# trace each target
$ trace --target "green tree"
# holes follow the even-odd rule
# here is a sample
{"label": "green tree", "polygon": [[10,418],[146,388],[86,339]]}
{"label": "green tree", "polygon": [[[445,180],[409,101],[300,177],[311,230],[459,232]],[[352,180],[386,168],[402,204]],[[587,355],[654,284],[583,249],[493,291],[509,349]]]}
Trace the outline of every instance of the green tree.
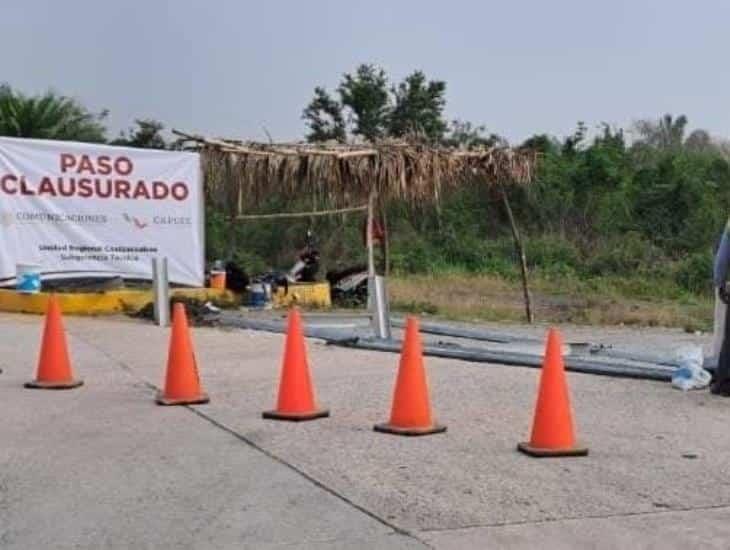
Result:
{"label": "green tree", "polygon": [[444,145],[464,149],[471,149],[480,147],[507,146],[506,140],[500,136],[494,133],[486,134],[486,127],[483,125],[476,126],[470,122],[457,119],[451,122],[449,126],[448,133],[442,141]]}
{"label": "green tree", "polygon": [[698,129],[690,133],[690,135],[685,140],[684,145],[686,149],[695,152],[706,152],[717,148],[710,135],[706,130]]}
{"label": "green tree", "polygon": [[136,128],[129,129],[128,132],[121,132],[119,137],[111,142],[112,145],[116,145],[140,148],[161,149],[166,149],[169,147],[160,133],[165,128],[162,123],[153,119],[135,119]]}
{"label": "green tree", "polygon": [[344,118],[342,112],[342,105],[337,101],[333,99],[323,87],[315,87],[315,96],[304,110],[302,116],[310,130],[306,137],[308,141],[312,142],[333,140],[340,142],[346,142],[346,128]]}
{"label": "green tree", "polygon": [[89,142],[104,142],[106,130],[103,122],[108,113],[104,111],[97,114],[89,111],[75,99],[50,91],[37,96],[28,96],[12,89],[8,84],[0,86],[0,135],[6,136],[58,140],[67,140]]}
{"label": "green tree", "polygon": [[629,208],[626,204],[625,190],[631,175],[631,157],[627,150],[622,129],[615,130],[606,124],[602,125],[600,134],[588,142],[586,125],[579,122],[575,131],[561,142],[547,135],[536,135],[523,142],[522,147],[530,148],[540,153],[540,159],[534,185],[530,185],[526,204],[516,203],[515,208],[539,230],[557,233],[584,241],[595,238],[597,234],[619,230],[625,222]]}
{"label": "green tree", "polygon": [[686,115],[681,115],[675,118],[670,114],[666,114],[657,120],[644,119],[635,123],[634,128],[639,136],[638,143],[654,148],[664,150],[680,150],[684,144],[685,133],[688,122]]}
{"label": "green tree", "polygon": [[[444,136],[448,126],[443,117],[446,84],[441,81],[429,81],[421,70],[414,72],[397,86],[389,87],[388,74],[381,68],[372,64],[360,64],[353,73],[345,73],[337,89],[338,99],[334,99],[323,87],[315,87],[313,98],[303,111],[302,116],[309,130],[306,137],[310,141],[325,141],[333,139],[345,143],[349,133],[371,143],[385,138],[416,134],[433,141],[440,141]],[[449,137],[453,140],[497,140],[497,136],[482,136],[478,127],[469,126],[454,129]]]}
{"label": "green tree", "polygon": [[564,139],[562,149],[563,154],[568,155],[576,155],[581,147],[584,145],[587,132],[587,127],[583,121],[579,121],[575,130],[574,133]]}
{"label": "green tree", "polygon": [[360,64],[353,75],[346,72],[338,89],[341,99],[341,103],[351,111],[354,123],[353,133],[362,137],[366,140],[373,142],[384,137],[388,129],[388,121],[391,109],[388,91],[388,79],[384,70],[371,64]]}
{"label": "green tree", "polygon": [[631,198],[634,223],[648,238],[675,256],[700,249],[711,244],[723,225],[730,207],[730,165],[718,155],[685,151],[679,153],[663,152],[652,165],[637,170],[633,178]]}
{"label": "green tree", "polygon": [[446,86],[445,81],[428,81],[423,71],[415,71],[396,87],[391,90],[396,101],[390,119],[390,134],[394,136],[402,136],[410,134],[422,135],[433,141],[441,140],[446,132],[447,125],[443,118],[443,112],[446,102],[445,98]]}
{"label": "green tree", "polygon": [[561,146],[559,141],[554,137],[547,134],[535,134],[523,142],[519,147],[523,149],[529,149],[544,155],[558,150]]}

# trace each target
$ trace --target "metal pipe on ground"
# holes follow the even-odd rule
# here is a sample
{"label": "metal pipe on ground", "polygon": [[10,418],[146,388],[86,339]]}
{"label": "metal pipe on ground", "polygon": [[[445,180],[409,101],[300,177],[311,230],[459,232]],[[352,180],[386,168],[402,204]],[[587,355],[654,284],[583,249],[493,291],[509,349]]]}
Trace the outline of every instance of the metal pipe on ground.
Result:
{"label": "metal pipe on ground", "polygon": [[[286,325],[284,321],[254,319],[246,318],[234,313],[222,312],[219,318],[219,323],[224,326],[282,334],[286,332]],[[358,339],[361,335],[354,330],[347,328],[338,329],[326,328],[308,325],[304,327],[304,334],[308,337],[321,339],[333,344],[350,341]]]}
{"label": "metal pipe on ground", "polygon": [[[498,343],[539,342],[541,340],[525,337],[519,337],[481,329],[474,329],[437,323],[425,322],[420,322],[419,327],[422,333],[461,338]],[[391,321],[392,326],[402,328],[405,326],[405,320],[398,318]]]}
{"label": "metal pipe on ground", "polygon": [[626,352],[599,345],[591,345],[588,350],[591,355],[608,357],[642,362],[659,364],[660,365],[676,367],[680,366],[678,362],[674,359],[648,354]]}
{"label": "metal pipe on ground", "polygon": [[[472,362],[491,363],[505,365],[512,365],[536,368],[542,368],[542,357],[514,352],[493,351],[475,348],[430,346],[426,345],[423,353],[428,356],[456,359]],[[670,381],[674,368],[660,366],[650,367],[595,361],[573,358],[568,356],[564,358],[566,370],[570,371],[607,376],[664,381]],[[396,353],[400,352],[400,342],[392,340],[388,341],[358,338],[344,341],[339,344],[349,347],[360,349],[391,352]]]}
{"label": "metal pipe on ground", "polygon": [[[516,336],[480,329],[475,329],[444,324],[424,322],[419,326],[422,333],[496,343],[541,343],[540,339]],[[675,359],[649,354],[621,351],[608,346],[588,342],[584,343],[568,343],[572,355],[600,356],[637,362],[673,367],[678,367],[679,363]],[[405,326],[403,319],[394,319],[391,325],[401,328]]]}
{"label": "metal pipe on ground", "polygon": [[[542,357],[537,355],[457,346],[439,346],[425,345],[423,354],[430,356],[457,359],[472,362],[488,363],[538,368],[542,367]],[[621,363],[611,363],[565,356],[565,370],[607,376],[664,381],[670,381],[673,368],[659,365],[651,366],[640,366]],[[326,329],[311,326],[305,328],[305,336],[322,339],[329,344],[338,345],[358,349],[396,353],[400,353],[401,343],[396,340],[385,340],[366,337],[354,331]],[[282,333],[286,331],[284,322],[247,319],[235,314],[222,314],[220,324],[246,329]]]}

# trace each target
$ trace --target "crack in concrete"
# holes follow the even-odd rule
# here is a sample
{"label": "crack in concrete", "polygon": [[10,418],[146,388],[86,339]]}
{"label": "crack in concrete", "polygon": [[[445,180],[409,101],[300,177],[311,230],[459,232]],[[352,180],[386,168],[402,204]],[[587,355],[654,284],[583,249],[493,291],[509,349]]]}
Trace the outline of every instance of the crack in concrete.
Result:
{"label": "crack in concrete", "polygon": [[556,523],[564,521],[591,520],[661,515],[697,511],[705,511],[718,510],[727,508],[730,509],[730,503],[722,504],[693,507],[674,508],[650,511],[624,512],[620,513],[595,515],[570,516],[555,518],[549,518],[537,520],[510,521],[468,525],[456,527],[434,528],[428,528],[419,530],[420,533],[429,533],[450,532],[473,529],[546,524]]}
{"label": "crack in concrete", "polygon": [[393,530],[395,533],[412,538],[430,549],[434,547],[417,537],[414,533],[398,526],[361,505],[356,503],[352,500],[340,492],[319,480],[297,466],[262,447],[238,432],[213,418],[202,411],[191,406],[184,406],[189,410],[221,430],[231,435],[280,464],[292,470],[319,488],[349,505],[362,513]]}
{"label": "crack in concrete", "polygon": [[[192,406],[185,405],[183,407],[220,430],[225,432],[279,464],[285,466],[317,487],[353,508],[392,530],[396,534],[408,537],[430,549],[434,549],[435,547],[417,536],[413,532],[403,528],[380,516],[376,513],[355,502],[340,492],[314,477],[299,467],[259,445],[234,429],[229,427],[202,411]],[[133,367],[99,347],[75,331],[71,332],[67,326],[66,331],[73,336],[109,359],[120,368],[148,388],[157,392],[160,388],[141,377],[137,375]]]}

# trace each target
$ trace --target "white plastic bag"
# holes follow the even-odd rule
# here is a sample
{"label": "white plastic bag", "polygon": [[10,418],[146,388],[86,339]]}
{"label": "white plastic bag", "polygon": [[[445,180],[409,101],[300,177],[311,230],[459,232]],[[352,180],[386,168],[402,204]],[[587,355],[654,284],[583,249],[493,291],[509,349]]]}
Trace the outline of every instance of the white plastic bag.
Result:
{"label": "white plastic bag", "polygon": [[703,356],[702,349],[698,346],[686,346],[676,350],[675,355],[677,361],[679,365],[672,375],[672,385],[677,388],[683,391],[687,391],[691,389],[701,389],[707,387],[711,380],[711,374],[702,368],[703,362]]}

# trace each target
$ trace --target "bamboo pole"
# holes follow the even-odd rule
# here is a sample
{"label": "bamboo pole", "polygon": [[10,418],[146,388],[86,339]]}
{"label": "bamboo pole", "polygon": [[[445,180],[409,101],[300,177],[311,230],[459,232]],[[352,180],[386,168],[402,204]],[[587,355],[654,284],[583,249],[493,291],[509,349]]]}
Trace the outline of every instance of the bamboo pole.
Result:
{"label": "bamboo pole", "polygon": [[531,306],[531,300],[528,283],[528,273],[527,269],[526,256],[521,236],[517,227],[505,188],[500,181],[499,185],[502,201],[506,211],[510,225],[515,245],[516,251],[519,257],[521,272],[523,294],[524,298],[527,322],[531,324],[534,322],[534,318]]}
{"label": "bamboo pole", "polygon": [[269,144],[269,148],[265,150],[256,149],[228,141],[218,139],[208,138],[202,136],[186,133],[176,129],[171,129],[172,133],[185,139],[206,145],[220,148],[225,151],[248,155],[271,156],[304,156],[308,155],[331,156],[340,159],[355,157],[377,156],[378,151],[374,149],[364,149],[343,151],[320,149],[310,147],[291,145],[283,145]]}
{"label": "bamboo pole", "polygon": [[[228,218],[225,222],[227,237],[226,261],[234,261],[237,245],[237,228],[234,222],[234,217],[237,209],[240,203],[240,200],[233,201],[229,195],[228,212]],[[233,180],[233,174],[232,159],[227,157],[226,162],[225,175],[227,182],[227,187],[232,190],[233,186],[229,183]],[[240,195],[240,188],[236,190]]]}
{"label": "bamboo pole", "polygon": [[285,218],[293,218],[312,217],[329,215],[342,214],[359,211],[367,210],[369,206],[364,205],[362,206],[358,206],[339,209],[317,211],[305,212],[283,213],[239,215],[234,218],[240,220],[278,219]]}

